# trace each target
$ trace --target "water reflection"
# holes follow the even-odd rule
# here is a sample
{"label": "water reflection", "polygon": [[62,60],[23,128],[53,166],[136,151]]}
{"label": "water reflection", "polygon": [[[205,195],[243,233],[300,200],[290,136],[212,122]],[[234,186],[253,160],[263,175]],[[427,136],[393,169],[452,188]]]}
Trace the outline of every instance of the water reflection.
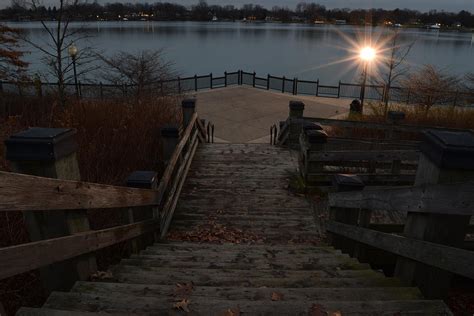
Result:
{"label": "water reflection", "polygon": [[[348,58],[348,43],[344,37],[356,40],[368,30],[362,27],[340,26],[322,26],[263,23],[244,23],[158,22],[130,22],[108,22],[74,23],[72,27],[84,25],[92,36],[89,44],[109,54],[119,50],[134,51],[145,49],[164,49],[167,57],[175,63],[178,71],[184,75],[192,75],[196,73],[210,73],[220,74],[226,71],[233,71],[239,68],[264,75],[268,73],[311,80],[319,79],[328,84],[335,83],[340,80],[351,81],[358,78],[359,72],[349,63],[333,63]],[[460,74],[469,71],[474,72],[473,53],[474,34],[409,29],[402,31],[401,42],[415,42],[408,60],[411,65],[434,64]],[[26,29],[30,36],[40,41],[47,38],[39,23],[14,23],[15,27]],[[33,62],[32,66],[34,70],[42,70],[39,53],[33,51],[26,58]],[[373,34],[383,34],[389,31],[382,28],[375,28],[367,31]]]}

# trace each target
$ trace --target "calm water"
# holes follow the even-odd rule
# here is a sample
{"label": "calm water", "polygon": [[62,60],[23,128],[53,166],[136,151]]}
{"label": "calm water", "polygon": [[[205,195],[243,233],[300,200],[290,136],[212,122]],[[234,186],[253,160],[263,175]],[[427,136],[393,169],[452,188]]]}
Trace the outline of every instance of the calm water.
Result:
{"label": "calm water", "polygon": [[[164,49],[166,58],[174,63],[177,71],[183,75],[206,74],[211,72],[218,76],[225,71],[241,69],[248,71],[255,71],[260,75],[272,74],[311,80],[319,79],[325,83],[334,83],[340,80],[347,81],[355,80],[361,71],[353,61],[339,62],[354,55],[349,49],[350,45],[347,38],[358,41],[370,33],[375,40],[388,29],[374,28],[367,29],[349,26],[319,26],[288,24],[223,22],[212,23],[188,22],[129,22],[93,22],[85,24],[92,36],[87,43],[77,43],[77,47],[92,45],[110,55],[120,50],[133,52],[144,49]],[[425,64],[433,64],[457,74],[474,71],[474,35],[470,33],[445,33],[437,31],[408,29],[402,31],[402,43],[416,42],[407,60],[413,68]],[[39,44],[46,34],[37,23],[11,23],[17,27],[24,28]],[[44,70],[40,53],[33,50],[26,58],[31,62],[32,71]]]}

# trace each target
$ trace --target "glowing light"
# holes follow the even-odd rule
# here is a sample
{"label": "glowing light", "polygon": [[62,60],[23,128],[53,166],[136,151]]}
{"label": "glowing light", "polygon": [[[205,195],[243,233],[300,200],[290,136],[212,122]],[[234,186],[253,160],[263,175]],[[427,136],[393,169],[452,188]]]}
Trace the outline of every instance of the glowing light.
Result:
{"label": "glowing light", "polygon": [[363,60],[368,62],[374,60],[376,57],[376,51],[374,48],[370,47],[365,47],[360,50],[360,52],[359,57]]}

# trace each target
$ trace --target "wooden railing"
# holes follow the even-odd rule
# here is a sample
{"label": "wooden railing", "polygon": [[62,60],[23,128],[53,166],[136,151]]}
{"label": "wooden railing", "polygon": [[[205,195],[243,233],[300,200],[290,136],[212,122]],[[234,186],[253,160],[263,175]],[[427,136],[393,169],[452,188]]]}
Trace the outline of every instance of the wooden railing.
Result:
{"label": "wooden railing", "polygon": [[[363,261],[371,263],[374,258],[365,254],[369,247],[373,247],[409,260],[469,278],[474,279],[474,252],[462,249],[462,243],[456,244],[446,235],[446,231],[461,231],[463,241],[469,220],[456,223],[445,219],[452,217],[457,218],[474,215],[474,183],[458,183],[452,184],[426,185],[408,188],[333,193],[329,194],[330,220],[326,224],[327,231],[333,235],[332,242],[336,247]],[[401,234],[383,232],[375,230],[379,225],[372,225],[370,220],[372,211],[385,212],[392,212],[401,211],[407,214],[425,214],[429,216],[435,214],[444,216],[445,223],[435,231],[431,231],[430,235],[437,234],[446,240],[435,240],[428,238],[422,233],[417,236],[408,236],[407,229],[412,231],[417,224],[423,226],[422,222],[413,222],[408,215],[409,227],[405,227],[405,233]],[[413,283],[425,289],[430,288],[436,288],[440,286],[435,278],[427,278],[422,275],[415,275],[415,279],[406,281]],[[406,268],[401,261],[397,262],[396,275],[403,279]],[[442,280],[442,271],[439,275]],[[420,231],[424,228],[418,227]]]}
{"label": "wooden railing", "polygon": [[[8,247],[0,248],[0,280],[25,272],[74,258],[81,258],[85,255],[121,242],[134,240],[138,237],[153,234],[165,237],[184,182],[199,143],[206,142],[206,130],[195,112],[193,101],[187,100],[193,104],[185,109],[183,104],[183,123],[184,131],[181,136],[173,139],[177,144],[166,147],[167,140],[163,138],[164,146],[164,156],[168,155],[165,169],[157,189],[150,189],[123,187],[68,180],[48,178],[8,172],[0,172],[0,212],[12,212],[23,211],[26,217],[36,214],[47,214],[56,220],[60,217],[69,229],[69,234]],[[85,210],[115,209],[119,212],[125,211],[129,213],[128,224],[100,230],[90,230]],[[153,216],[134,222],[133,209],[148,208]],[[29,230],[41,231],[47,228],[40,226],[40,222],[30,221]],[[79,232],[73,229],[78,221],[86,223]],[[67,161],[73,161],[76,153],[67,152]],[[77,273],[86,279],[93,271],[86,269],[86,274]],[[53,163],[49,160],[40,162],[50,168]],[[65,275],[57,275],[50,282],[54,283]],[[21,159],[21,155],[9,154],[11,159]],[[40,131],[42,138],[52,130]],[[14,146],[22,146],[27,141],[23,139]],[[36,163],[29,162],[25,164],[30,167]],[[177,136],[180,129],[175,128]],[[44,225],[52,224],[44,221]],[[167,155],[166,150],[172,150]],[[53,236],[51,232],[45,235]]]}
{"label": "wooden railing", "polygon": [[[366,122],[355,119],[351,120],[322,118],[316,117],[304,117],[304,103],[291,101],[289,107],[289,114],[287,119],[279,123],[278,145],[286,146],[295,149],[299,149],[299,137],[304,127],[312,124],[316,124],[324,128],[331,136],[330,142],[335,147],[348,150],[359,149],[364,149],[371,147],[370,149],[399,149],[418,148],[423,134],[426,130],[460,132],[465,130],[435,126],[424,126],[403,124],[404,113],[400,112],[389,112],[387,122],[382,123],[374,122]],[[355,117],[361,116],[356,114]]]}
{"label": "wooden railing", "polygon": [[[331,142],[326,133],[322,130],[312,129],[302,131],[300,135],[299,167],[300,173],[308,188],[316,186],[320,188],[331,186],[333,174],[346,173],[357,174],[366,185],[413,185],[419,158],[419,151],[414,149],[400,149],[396,150],[384,148],[397,147],[392,143],[378,143],[366,144],[362,143],[354,144],[340,143],[339,141]],[[345,150],[333,150],[339,147]]]}

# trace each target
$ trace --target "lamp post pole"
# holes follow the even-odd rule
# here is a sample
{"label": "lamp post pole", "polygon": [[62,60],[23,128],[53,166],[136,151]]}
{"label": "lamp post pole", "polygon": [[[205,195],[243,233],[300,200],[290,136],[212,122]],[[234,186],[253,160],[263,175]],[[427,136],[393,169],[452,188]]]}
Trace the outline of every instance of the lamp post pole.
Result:
{"label": "lamp post pole", "polygon": [[367,81],[368,63],[366,60],[364,63],[363,78],[363,80],[360,94],[361,106],[362,109],[364,105],[365,95],[366,85]]}
{"label": "lamp post pole", "polygon": [[75,46],[73,42],[69,47],[68,50],[70,56],[72,60],[74,77],[75,87],[76,95],[78,99],[79,97],[79,91],[77,74],[76,61],[78,50],[76,46]]}

